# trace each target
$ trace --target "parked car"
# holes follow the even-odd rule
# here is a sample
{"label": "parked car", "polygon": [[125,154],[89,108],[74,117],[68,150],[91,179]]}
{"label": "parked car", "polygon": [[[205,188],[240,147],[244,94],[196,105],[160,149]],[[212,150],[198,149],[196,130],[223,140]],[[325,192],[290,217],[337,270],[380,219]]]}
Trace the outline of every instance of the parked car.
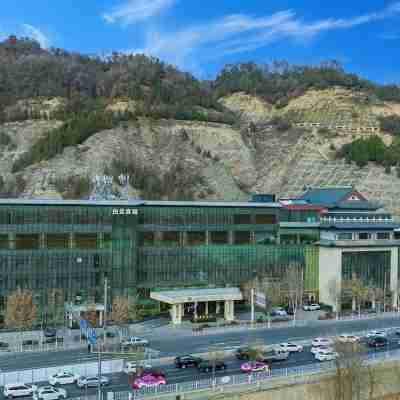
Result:
{"label": "parked car", "polygon": [[28,340],[23,340],[22,342],[22,346],[35,346],[39,345],[39,340],[33,339],[26,339]]}
{"label": "parked car", "polygon": [[64,339],[63,337],[47,337],[43,339],[42,344],[46,344],[59,343],[63,343]]}
{"label": "parked car", "polygon": [[121,346],[125,347],[130,346],[148,346],[149,342],[147,339],[145,339],[137,337],[131,337],[122,341],[121,342]]}
{"label": "parked car", "polygon": [[[78,378],[77,382],[76,382],[78,387],[83,388],[94,387],[98,387],[99,385],[99,377],[97,376],[92,376],[86,377],[82,376]],[[100,384],[101,386],[105,386],[109,384],[110,382],[109,378],[105,377],[106,376],[101,376],[100,379]]]}
{"label": "parked car", "polygon": [[135,391],[144,387],[155,387],[166,384],[166,380],[165,376],[158,374],[148,373],[136,378],[133,383],[132,387]]}
{"label": "parked car", "polygon": [[311,303],[313,304],[307,304],[303,305],[303,310],[306,311],[314,311],[319,310],[321,309],[320,305],[316,303]]}
{"label": "parked car", "polygon": [[197,367],[203,361],[200,357],[196,357],[191,355],[185,355],[183,356],[179,356],[175,358],[174,362],[176,367],[178,368]]}
{"label": "parked car", "polygon": [[149,364],[144,363],[139,363],[134,361],[130,361],[129,363],[128,361],[122,371],[128,374],[132,374],[130,373],[136,374],[139,370],[143,370],[145,371],[150,369],[153,367]]}
{"label": "parked car", "polygon": [[27,396],[31,396],[37,390],[37,386],[28,384],[14,383],[16,384],[6,384],[5,383],[3,392],[4,396],[10,399],[17,397]]}
{"label": "parked car", "polygon": [[338,353],[337,353],[333,351],[328,351],[326,352],[319,352],[315,355],[315,359],[319,361],[331,361],[335,360],[338,356]]}
{"label": "parked car", "polygon": [[359,337],[355,335],[343,334],[339,336],[338,337],[338,341],[342,343],[355,343],[359,341],[360,339]]}
{"label": "parked car", "polygon": [[254,361],[252,362],[247,362],[242,364],[240,368],[241,368],[242,371],[248,373],[255,372],[268,371],[269,369],[269,365],[261,361]]}
{"label": "parked car", "polygon": [[76,382],[78,378],[78,376],[72,373],[65,371],[61,371],[57,373],[50,376],[48,380],[50,385],[55,386],[53,385],[58,385],[71,384]]}
{"label": "parked car", "polygon": [[33,397],[34,400],[55,400],[66,399],[67,397],[67,392],[65,389],[59,388],[55,388],[51,386],[43,386],[45,387],[40,387],[34,392]]}
{"label": "parked car", "polygon": [[379,330],[373,330],[369,332],[368,332],[365,337],[368,338],[382,337],[385,338],[387,337],[387,333],[385,331]]}
{"label": "parked car", "polygon": [[55,337],[57,333],[57,330],[54,328],[45,328],[43,332],[44,336],[47,337]]}
{"label": "parked car", "polygon": [[333,344],[333,340],[329,338],[317,337],[312,342],[312,347],[325,346],[329,346]]}
{"label": "parked car", "polygon": [[322,352],[333,351],[333,348],[329,346],[318,346],[316,347],[312,347],[311,349],[311,353],[314,354],[314,357],[317,353]]}
{"label": "parked car", "polygon": [[219,370],[225,370],[226,368],[226,364],[221,360],[212,361],[210,360],[204,360],[197,365],[197,366],[200,371],[205,372],[210,372],[214,370],[212,369]]}
{"label": "parked car", "polygon": [[373,348],[384,347],[388,344],[388,339],[384,337],[377,336],[372,338],[367,342],[368,346]]}
{"label": "parked car", "polygon": [[302,352],[303,350],[303,346],[292,343],[280,343],[276,349],[278,351],[289,352],[287,353],[296,352]]}
{"label": "parked car", "polygon": [[272,316],[287,316],[287,313],[285,309],[281,307],[277,307],[273,309],[272,308],[271,315]]}
{"label": "parked car", "polygon": [[242,348],[238,348],[235,353],[235,355],[238,360],[248,360],[249,358],[250,349],[248,347],[244,347]]}

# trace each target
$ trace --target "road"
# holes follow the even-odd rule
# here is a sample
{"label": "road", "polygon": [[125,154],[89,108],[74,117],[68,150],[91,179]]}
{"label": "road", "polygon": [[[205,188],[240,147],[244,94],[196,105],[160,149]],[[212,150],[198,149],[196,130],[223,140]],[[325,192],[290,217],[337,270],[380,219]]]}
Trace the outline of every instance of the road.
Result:
{"label": "road", "polygon": [[[162,368],[166,375],[167,383],[170,384],[179,383],[187,381],[191,381],[200,380],[211,376],[211,373],[205,373],[199,372],[196,368],[178,369],[173,365],[167,365]],[[272,364],[274,369],[278,369],[302,366],[317,362],[310,351],[310,346],[306,346],[303,352],[291,354],[288,360]],[[126,391],[130,390],[128,383],[128,376],[124,373],[115,373],[117,374],[108,375],[110,379],[110,385],[103,390],[107,391]],[[228,368],[224,371],[216,371],[216,376],[232,375],[241,373],[240,366],[243,361],[239,361],[232,357],[230,357],[224,360]],[[69,399],[85,394],[96,394],[97,388],[81,389],[72,384],[63,386],[67,391]],[[400,349],[399,338],[394,334],[389,337],[389,344],[387,348],[374,350],[366,348],[365,351],[374,352],[380,352],[390,350]],[[47,385],[47,382],[38,382],[39,386]],[[2,400],[2,394],[0,394],[0,400]]]}
{"label": "road", "polygon": [[[330,336],[357,331],[395,327],[400,327],[400,318],[388,318],[384,319],[356,320],[345,321],[312,327],[279,328],[235,331],[228,331],[212,335],[179,337],[172,335],[166,338],[149,338],[151,347],[160,351],[160,357],[171,356],[188,353],[203,353],[211,349],[226,350],[234,349],[255,340],[260,340],[267,345],[279,343],[285,341],[299,341],[311,339],[317,336]],[[0,370],[7,371],[66,365],[94,361],[98,358],[95,354],[88,354],[86,350],[77,349],[63,351],[49,352],[0,353]],[[113,357],[104,355],[104,359]]]}

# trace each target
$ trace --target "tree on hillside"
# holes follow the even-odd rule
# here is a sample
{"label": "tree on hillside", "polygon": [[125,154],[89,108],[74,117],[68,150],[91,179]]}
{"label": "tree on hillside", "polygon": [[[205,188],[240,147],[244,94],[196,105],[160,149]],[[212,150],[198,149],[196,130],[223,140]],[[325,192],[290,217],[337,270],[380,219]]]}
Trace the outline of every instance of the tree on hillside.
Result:
{"label": "tree on hillside", "polygon": [[37,308],[36,304],[34,304],[32,292],[29,290],[23,290],[19,288],[14,292],[8,296],[7,301],[5,317],[5,323],[7,327],[16,329],[20,331],[31,329],[37,317]]}

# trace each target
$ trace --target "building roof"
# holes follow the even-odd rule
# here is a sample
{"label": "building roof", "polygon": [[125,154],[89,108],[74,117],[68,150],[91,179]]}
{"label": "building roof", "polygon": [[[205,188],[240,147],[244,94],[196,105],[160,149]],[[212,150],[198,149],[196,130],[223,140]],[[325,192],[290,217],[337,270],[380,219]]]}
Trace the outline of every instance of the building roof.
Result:
{"label": "building roof", "polygon": [[203,207],[234,207],[257,208],[280,208],[281,204],[277,202],[264,203],[250,202],[220,201],[162,201],[140,200],[68,200],[46,199],[0,199],[0,205],[45,205],[50,206],[54,205],[75,206],[113,206],[117,207],[126,206],[132,206],[136,207],[141,206],[150,206]]}
{"label": "building roof", "polygon": [[202,288],[180,289],[150,292],[150,296],[152,299],[171,304],[179,304],[191,302],[233,300],[242,300],[243,298],[242,294],[239,288],[233,287],[228,288]]}

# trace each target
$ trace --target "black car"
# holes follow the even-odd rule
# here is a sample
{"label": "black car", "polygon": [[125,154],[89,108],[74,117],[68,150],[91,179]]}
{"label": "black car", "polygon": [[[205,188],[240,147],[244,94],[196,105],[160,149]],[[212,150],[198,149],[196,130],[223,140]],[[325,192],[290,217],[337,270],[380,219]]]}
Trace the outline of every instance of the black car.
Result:
{"label": "black car", "polygon": [[35,339],[27,339],[29,340],[24,340],[22,343],[23,346],[37,346],[39,343],[39,341]]}
{"label": "black car", "polygon": [[227,368],[225,363],[223,361],[219,360],[214,361],[208,360],[204,360],[197,365],[198,369],[203,372],[211,372],[215,367],[215,370],[224,370]]}
{"label": "black car", "polygon": [[51,337],[55,337],[57,333],[56,329],[52,328],[46,328],[43,332],[44,336],[49,338]]}
{"label": "black car", "polygon": [[368,346],[373,348],[384,347],[388,344],[388,340],[384,337],[374,337],[368,341]]}
{"label": "black car", "polygon": [[249,360],[250,356],[249,358],[250,349],[245,347],[246,348],[238,348],[236,351],[235,355],[238,360]]}
{"label": "black car", "polygon": [[0,349],[8,349],[9,347],[9,343],[0,341]]}
{"label": "black car", "polygon": [[197,367],[203,361],[201,358],[190,355],[183,355],[185,356],[180,356],[175,358],[174,362],[176,367],[178,368]]}

